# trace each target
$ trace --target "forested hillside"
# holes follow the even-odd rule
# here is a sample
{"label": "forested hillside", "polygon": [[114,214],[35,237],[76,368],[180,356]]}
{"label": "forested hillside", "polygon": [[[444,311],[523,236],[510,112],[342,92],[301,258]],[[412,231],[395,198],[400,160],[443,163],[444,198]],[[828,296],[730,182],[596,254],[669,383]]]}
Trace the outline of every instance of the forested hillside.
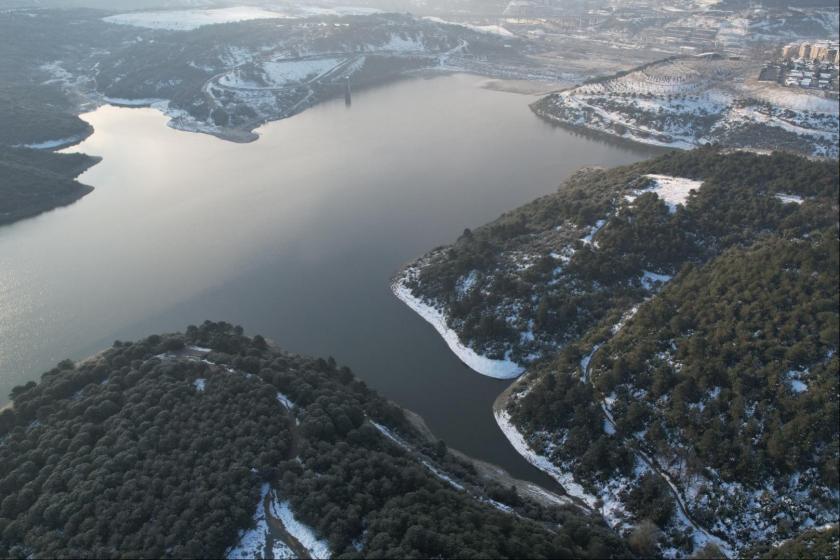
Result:
{"label": "forested hillside", "polygon": [[838,473],[838,310],[839,306],[838,173],[836,162],[822,163],[785,155],[762,156],[709,149],[677,153],[612,171],[590,170],[578,174],[557,192],[512,212],[410,265],[397,281],[448,316],[449,326],[474,350],[497,358],[514,357],[530,367],[497,408],[498,421],[518,450],[603,514],[609,524],[628,536],[635,553],[683,557],[714,548],[731,555],[748,553],[759,542],[772,551],[772,545],[838,519],[840,500]]}
{"label": "forested hillside", "polygon": [[180,334],[153,336],[138,342],[116,342],[112,348],[82,363],[62,362],[40,380],[13,389],[14,406],[0,414],[0,555],[7,557],[345,557],[602,557],[627,554],[624,543],[594,517],[587,517],[561,499],[548,508],[478,476],[472,464],[453,456],[442,442],[429,441],[408,422],[402,410],[382,398],[333,361],[291,355],[267,345],[263,337],[245,338],[240,327],[209,322]]}
{"label": "forested hillside", "polygon": [[525,205],[474,231],[467,230],[453,245],[434,251],[408,266],[397,279],[428,304],[444,311],[449,325],[469,347],[494,359],[509,356],[523,364],[556,351],[557,347],[577,339],[600,322],[623,312],[653,293],[687,263],[703,263],[731,246],[749,244],[771,232],[793,238],[836,224],[838,170],[835,162],[812,162],[797,156],[779,154],[769,157],[742,152],[727,154],[712,147],[688,152],[673,152],[655,159],[616,169],[583,169],[554,193]]}
{"label": "forested hillside", "polygon": [[0,146],[0,225],[13,222],[61,206],[69,204],[89,193],[94,189],[78,182],[74,179],[88,168],[96,163],[99,159],[81,154],[64,154],[20,148],[9,148]]}

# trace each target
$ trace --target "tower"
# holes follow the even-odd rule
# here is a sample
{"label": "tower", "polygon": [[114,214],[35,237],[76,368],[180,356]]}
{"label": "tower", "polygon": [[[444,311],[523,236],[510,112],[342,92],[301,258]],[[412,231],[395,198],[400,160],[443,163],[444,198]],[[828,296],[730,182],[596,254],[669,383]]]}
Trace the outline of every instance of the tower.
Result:
{"label": "tower", "polygon": [[345,105],[349,107],[352,103],[351,89],[350,84],[350,77],[348,74],[345,78]]}

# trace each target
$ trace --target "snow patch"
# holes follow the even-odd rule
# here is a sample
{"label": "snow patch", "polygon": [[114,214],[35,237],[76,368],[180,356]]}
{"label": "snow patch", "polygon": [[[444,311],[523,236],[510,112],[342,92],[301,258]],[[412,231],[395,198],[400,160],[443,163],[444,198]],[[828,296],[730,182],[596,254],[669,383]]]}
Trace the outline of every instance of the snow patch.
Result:
{"label": "snow patch", "polygon": [[414,296],[405,283],[405,277],[393,283],[392,289],[397,298],[401,300],[419,315],[433,326],[443,338],[453,353],[464,363],[478,373],[491,377],[501,379],[509,379],[517,377],[524,372],[524,368],[511,360],[496,360],[480,355],[462,343],[457,333],[447,326],[445,315],[439,310],[427,304],[420,299]]}
{"label": "snow patch", "polygon": [[315,559],[328,559],[332,556],[327,542],[318,538],[313,529],[297,520],[292,511],[290,502],[286,501],[275,500],[271,502],[271,515],[282,522],[287,532],[293,537],[308,551],[310,556]]}
{"label": "snow patch", "polygon": [[631,195],[624,197],[631,202],[640,195],[649,192],[655,193],[668,207],[671,214],[675,213],[677,205],[685,205],[690,193],[700,189],[702,182],[685,178],[675,177],[664,175],[649,174],[644,177],[653,180],[653,185],[646,189],[636,191]]}
{"label": "snow patch", "polygon": [[774,196],[784,204],[793,203],[800,205],[803,203],[803,197],[796,195],[779,193]]}
{"label": "snow patch", "polygon": [[515,37],[515,34],[502,26],[498,25],[477,25],[448,21],[437,17],[430,16],[422,18],[426,20],[441,24],[462,27],[481,33],[491,34],[509,38]]}
{"label": "snow patch", "polygon": [[[424,459],[420,461],[430,472],[438,478],[446,482],[459,491],[463,491],[465,490],[464,486],[454,480],[449,476],[438,469],[428,461]],[[412,450],[411,446],[406,443],[400,438],[395,435],[390,429],[372,420],[368,420],[380,433],[406,451],[410,451]]]}
{"label": "snow patch", "polygon": [[643,271],[643,274],[641,278],[641,283],[644,288],[649,291],[661,286],[670,281],[673,277],[672,275],[660,274],[648,271]]}
{"label": "snow patch", "polygon": [[81,134],[64,138],[49,140],[41,142],[19,145],[15,147],[22,147],[41,150],[48,150],[68,146],[80,142],[85,138],[85,134]]}
{"label": "snow patch", "polygon": [[530,463],[556,480],[568,494],[581,500],[591,508],[595,508],[596,498],[585,491],[583,487],[575,481],[572,474],[561,470],[557,467],[547,458],[537,453],[529,446],[521,432],[516,429],[511,420],[510,414],[506,411],[496,411],[494,415],[498,425],[516,451]]}
{"label": "snow patch", "polygon": [[271,61],[263,64],[263,69],[270,84],[280,85],[292,82],[299,82],[309,78],[319,77],[335,67],[340,61],[335,58],[325,58],[321,59]]}
{"label": "snow patch", "polygon": [[374,421],[370,420],[371,424],[382,434],[402,448],[408,450],[411,448],[408,445],[395,435],[386,427]]}
{"label": "snow patch", "polygon": [[105,96],[103,100],[108,103],[113,105],[129,107],[145,107],[152,106],[163,103],[166,103],[166,100],[158,98],[136,98],[132,99],[126,98],[121,98]]}
{"label": "snow patch", "polygon": [[800,394],[806,392],[808,389],[808,384],[803,380],[803,376],[807,375],[810,371],[806,370],[802,371],[794,370],[789,370],[784,376],[785,381],[790,389],[795,393]]}
{"label": "snow patch", "polygon": [[471,270],[468,274],[458,279],[455,288],[459,298],[463,298],[466,294],[472,290],[478,279],[478,270]]}
{"label": "snow patch", "polygon": [[510,514],[514,513],[513,509],[509,506],[508,506],[490,498],[482,498],[479,500],[483,503],[490,505],[496,509],[505,513]]}
{"label": "snow patch", "polygon": [[464,486],[454,480],[446,474],[442,472],[425,459],[420,462],[431,472],[438,478],[446,482],[450,485],[457,490],[461,491],[465,490]]}
{"label": "snow patch", "polygon": [[280,540],[275,538],[272,543],[272,555],[274,560],[293,560],[297,559],[297,556],[293,550],[285,543]]}
{"label": "snow patch", "polygon": [[294,406],[293,401],[287,396],[281,392],[277,392],[276,397],[278,402],[288,410],[292,410]]}
{"label": "snow patch", "polygon": [[413,52],[424,51],[425,47],[423,42],[411,37],[407,38],[392,33],[388,42],[382,45],[374,46],[374,50],[380,50],[396,52]]}
{"label": "snow patch", "polygon": [[226,556],[229,560],[245,560],[262,557],[266,544],[269,530],[266,517],[265,506],[265,499],[268,494],[270,487],[268,483],[264,483],[261,488],[260,496],[254,516],[254,520],[255,524],[254,528],[241,532],[238,543],[233,547],[227,551]]}
{"label": "snow patch", "polygon": [[255,7],[230,7],[232,8],[151,11],[126,13],[105,17],[104,21],[111,23],[151,29],[181,31],[189,31],[208,25],[220,24],[260,19],[279,18],[289,17],[288,15]]}
{"label": "snow patch", "polygon": [[592,245],[594,236],[603,228],[607,221],[602,219],[597,221],[595,225],[591,229],[590,233],[580,240],[586,245]]}

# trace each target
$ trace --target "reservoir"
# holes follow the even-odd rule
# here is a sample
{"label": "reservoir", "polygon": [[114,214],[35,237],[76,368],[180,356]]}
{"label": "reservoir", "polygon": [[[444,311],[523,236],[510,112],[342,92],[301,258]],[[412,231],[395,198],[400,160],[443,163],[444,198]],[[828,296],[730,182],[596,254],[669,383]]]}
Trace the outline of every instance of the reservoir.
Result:
{"label": "reservoir", "polygon": [[511,383],[481,376],[462,364],[432,328],[392,295],[388,281],[402,264],[538,196],[548,193],[583,165],[617,166],[650,157],[652,149],[622,146],[578,135],[539,120],[527,106],[537,98],[483,87],[488,80],[466,74],[410,79],[355,93],[350,107],[341,98],[318,105],[290,119],[264,125],[256,143],[238,144],[166,127],[167,118],[156,110],[105,106],[83,116],[96,132],[73,150],[104,158],[79,179],[96,190],[76,203],[0,229],[0,394],[5,402],[11,387],[35,378],[64,358],[79,359],[111,345],[115,339],[130,340],[154,333],[180,330],[208,319],[243,325],[249,334],[262,334],[288,351],[334,358],[382,394],[422,415],[439,438],[472,456],[498,464],[517,477],[548,485],[548,479],[515,452],[493,420],[492,402]]}

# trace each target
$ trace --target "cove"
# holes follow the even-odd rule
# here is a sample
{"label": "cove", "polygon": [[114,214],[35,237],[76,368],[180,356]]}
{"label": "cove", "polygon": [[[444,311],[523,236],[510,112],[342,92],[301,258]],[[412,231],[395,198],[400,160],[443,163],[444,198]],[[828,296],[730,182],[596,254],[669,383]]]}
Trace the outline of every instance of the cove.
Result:
{"label": "cove", "polygon": [[243,325],[249,334],[260,333],[289,351],[336,358],[385,396],[422,415],[436,435],[452,447],[505,468],[516,477],[551,486],[550,479],[520,458],[493,421],[492,402],[511,382],[478,375],[460,362],[430,325],[393,296],[388,282],[400,265],[517,206],[551,191],[583,165],[617,166],[655,154],[651,149],[611,144],[552,126],[534,116],[527,105],[537,98],[482,87],[487,80],[472,75],[451,75],[409,79],[354,94],[352,108],[339,98],[259,129],[259,141],[242,145],[166,127],[166,118],[156,110],[105,106],[83,116],[96,131],[81,144],[69,149],[104,158],[79,179],[96,190],[76,203],[0,229],[0,393],[5,398],[13,386],[35,378],[63,358],[84,358],[118,340],[177,330],[210,318]]}

